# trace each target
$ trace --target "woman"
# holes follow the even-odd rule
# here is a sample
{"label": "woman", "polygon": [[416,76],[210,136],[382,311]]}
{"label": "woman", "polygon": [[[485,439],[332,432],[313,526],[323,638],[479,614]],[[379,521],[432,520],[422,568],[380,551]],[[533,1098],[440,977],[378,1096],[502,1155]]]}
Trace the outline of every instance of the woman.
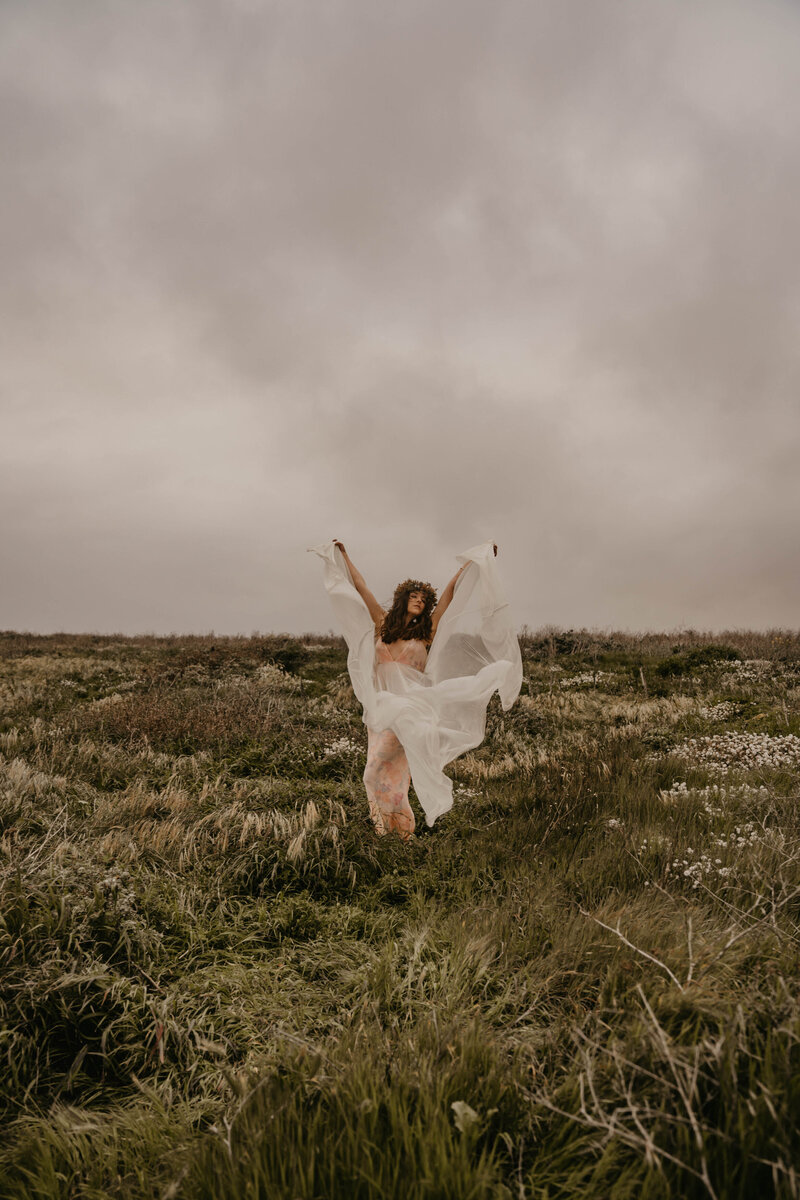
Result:
{"label": "woman", "polygon": [[339,540],[312,549],[325,560],[325,584],[348,646],[348,668],[355,693],[363,706],[368,733],[368,756],[364,779],[372,820],[379,835],[394,829],[406,841],[414,834],[415,819],[407,798],[411,780],[429,825],[453,804],[452,781],[442,772],[445,765],[484,739],[487,702],[496,689],[507,711],[518,695],[523,674],[519,646],[494,566],[497,545],[490,541],[458,556],[462,564],[437,601],[432,585],[409,579],[398,585],[388,612],[380,605]]}
{"label": "woman", "polygon": [[[452,600],[456,583],[465,567],[461,567],[449,582],[437,605],[435,589],[429,584],[409,579],[398,585],[394,593],[392,607],[388,612],[381,607],[339,540],[333,543],[341,552],[357,591],[364,601],[374,622],[376,633],[376,675],[380,690],[394,691],[405,683],[425,685],[424,673],[428,652],[442,616]],[[377,731],[368,726],[368,751],[364,779],[372,821],[379,835],[394,829],[407,841],[415,831],[415,817],[408,800],[410,770],[403,746],[391,729]]]}

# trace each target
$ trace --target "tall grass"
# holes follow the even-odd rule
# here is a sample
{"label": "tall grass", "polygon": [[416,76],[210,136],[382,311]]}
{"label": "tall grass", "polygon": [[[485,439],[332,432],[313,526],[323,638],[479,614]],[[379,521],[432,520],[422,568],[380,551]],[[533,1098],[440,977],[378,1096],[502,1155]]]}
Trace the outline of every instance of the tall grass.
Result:
{"label": "tall grass", "polygon": [[366,734],[346,676],[344,646],[334,636],[141,639],[0,634],[0,1098],[6,1129],[0,1152],[0,1192],[10,1197],[410,1198],[797,1197],[800,1150],[800,791],[792,738],[800,735],[800,634],[784,631],[631,635],[548,629],[522,634],[526,681],[520,702],[506,715],[492,701],[485,744],[453,765],[456,807],[408,845],[372,834],[362,787]]}

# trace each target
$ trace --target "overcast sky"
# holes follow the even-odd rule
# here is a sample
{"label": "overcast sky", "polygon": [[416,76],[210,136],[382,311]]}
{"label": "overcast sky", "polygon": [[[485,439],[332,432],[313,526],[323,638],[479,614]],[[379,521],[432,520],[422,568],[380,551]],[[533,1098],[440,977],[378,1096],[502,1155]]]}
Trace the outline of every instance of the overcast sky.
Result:
{"label": "overcast sky", "polygon": [[800,627],[800,5],[794,0],[313,0],[68,0],[0,0],[0,501],[2,505],[0,629],[178,633],[328,630],[334,622],[311,545],[340,537],[381,601],[409,574],[443,587],[461,550],[493,536],[517,625],[636,629]]}

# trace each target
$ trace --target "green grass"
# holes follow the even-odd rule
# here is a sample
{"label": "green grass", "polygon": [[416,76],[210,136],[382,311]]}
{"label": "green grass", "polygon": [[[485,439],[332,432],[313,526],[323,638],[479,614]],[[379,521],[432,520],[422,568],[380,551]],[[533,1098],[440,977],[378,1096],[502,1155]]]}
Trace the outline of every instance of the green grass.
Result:
{"label": "green grass", "polygon": [[[112,638],[0,634],[0,1104],[7,1133],[0,1148],[0,1195],[14,1197],[349,1199],[356,1197],[551,1200],[572,1197],[701,1198],[797,1197],[800,1165],[800,762],[769,759],[800,727],[800,636],[782,632],[631,636],[571,631],[524,634],[525,683],[521,699],[507,715],[492,701],[484,745],[453,764],[457,805],[408,845],[372,834],[363,788],[366,732],[347,680],[344,646],[337,638]],[[687,755],[686,740],[731,732],[769,735],[761,761],[748,772],[714,770]]]}

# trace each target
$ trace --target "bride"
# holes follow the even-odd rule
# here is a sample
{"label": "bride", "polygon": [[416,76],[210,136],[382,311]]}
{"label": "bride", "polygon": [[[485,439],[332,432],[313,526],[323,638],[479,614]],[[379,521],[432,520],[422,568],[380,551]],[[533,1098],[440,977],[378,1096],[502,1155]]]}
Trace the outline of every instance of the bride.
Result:
{"label": "bride", "polygon": [[462,564],[438,600],[432,585],[409,578],[396,587],[390,609],[381,607],[339,540],[310,548],[325,561],[325,585],[348,646],[348,669],[355,694],[363,706],[368,735],[368,752],[364,780],[371,818],[379,835],[395,829],[404,841],[414,835],[415,817],[407,796],[412,781],[429,826],[453,805],[452,782],[443,772],[443,766],[484,740],[487,702],[497,689],[504,711],[509,709],[519,693],[523,673],[519,645],[494,565],[497,545],[489,541],[456,557]]}

